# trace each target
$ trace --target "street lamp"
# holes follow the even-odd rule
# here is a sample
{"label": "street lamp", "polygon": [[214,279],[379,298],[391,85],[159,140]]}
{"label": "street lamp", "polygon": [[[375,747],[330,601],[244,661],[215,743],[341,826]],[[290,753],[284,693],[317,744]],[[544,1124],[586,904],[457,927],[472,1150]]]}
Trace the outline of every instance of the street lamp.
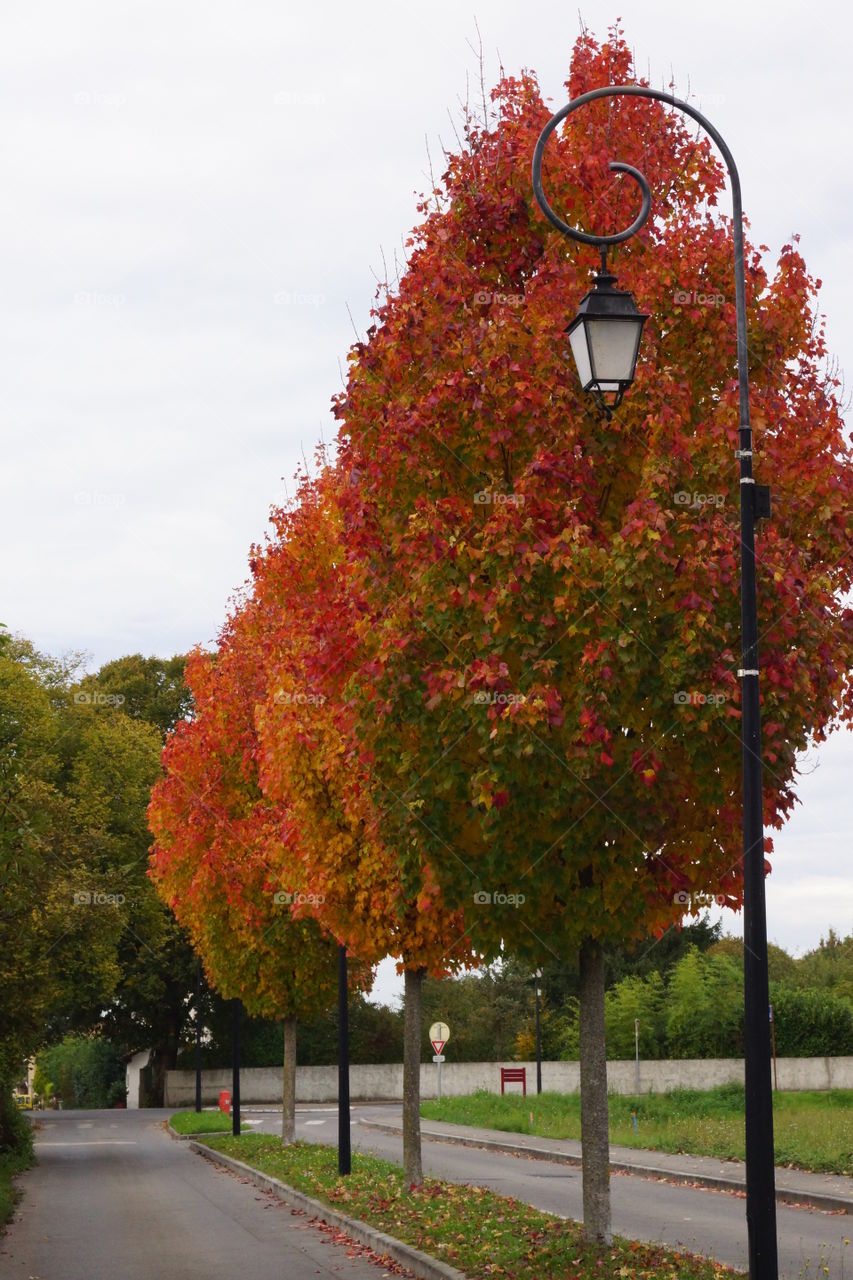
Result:
{"label": "street lamp", "polygon": [[[582,307],[598,295],[604,297],[614,281],[605,279],[607,247],[629,240],[645,224],[651,209],[650,189],[642,172],[622,162],[610,162],[610,171],[630,175],[642,192],[642,208],[627,230],[601,237],[570,226],[552,210],[543,192],[541,169],[545,145],[556,128],[574,111],[595,100],[621,96],[663,101],[696,120],[715,142],[727,166],[732,188],[738,389],[739,393],[739,447],[741,574],[742,685],[745,1055],[746,1203],[750,1280],[778,1280],[770,1040],[767,1012],[769,998],[764,872],[764,849],[754,522],[769,515],[769,489],[755,484],[752,472],[752,435],[749,406],[742,198],[739,177],[730,149],[713,125],[693,106],[665,92],[638,85],[609,85],[578,96],[550,119],[537,141],[532,164],[533,189],[538,203],[551,224],[574,240],[600,248],[603,269]],[[635,337],[638,346],[644,316],[608,311],[598,302],[591,318],[589,306],[568,329],[583,388],[591,392],[608,418],[632,380],[637,351],[630,348]],[[571,338],[579,325],[587,336]],[[629,342],[627,322],[633,326]],[[615,351],[622,353],[617,367]]]}
{"label": "street lamp", "polygon": [[566,329],[583,390],[592,394],[601,410],[608,419],[621,402],[624,394],[633,381],[643,326],[648,316],[639,312],[630,293],[615,288],[616,277],[607,272],[606,249],[602,249],[601,271],[595,278],[592,289],[582,300],[576,317]]}

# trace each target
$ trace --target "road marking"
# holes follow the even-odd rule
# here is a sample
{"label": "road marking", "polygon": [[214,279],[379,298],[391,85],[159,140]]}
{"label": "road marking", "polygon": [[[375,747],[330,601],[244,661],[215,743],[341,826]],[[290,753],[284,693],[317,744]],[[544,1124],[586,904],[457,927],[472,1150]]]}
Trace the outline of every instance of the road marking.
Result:
{"label": "road marking", "polygon": [[327,1122],[324,1120],[307,1120],[303,1122],[306,1126],[312,1126],[322,1125]]}
{"label": "road marking", "polygon": [[78,1122],[76,1126],[79,1129],[87,1129],[93,1127],[93,1122]]}
{"label": "road marking", "polygon": [[55,1147],[78,1146],[103,1145],[137,1145],[136,1140],[102,1139],[87,1139],[89,1140],[67,1141],[55,1141],[57,1142],[39,1140],[36,1144],[39,1147]]}

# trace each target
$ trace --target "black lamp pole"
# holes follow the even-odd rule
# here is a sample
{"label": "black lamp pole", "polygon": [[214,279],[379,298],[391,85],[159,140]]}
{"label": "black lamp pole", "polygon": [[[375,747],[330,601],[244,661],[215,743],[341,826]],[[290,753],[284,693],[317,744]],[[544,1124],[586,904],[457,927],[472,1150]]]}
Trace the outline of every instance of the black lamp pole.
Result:
{"label": "black lamp pole", "polygon": [[195,1033],[195,1112],[200,1113],[202,1109],[201,1048],[201,961],[198,956],[196,967]]}
{"label": "black lamp pole", "polygon": [[718,131],[697,108],[665,92],[637,85],[608,86],[580,95],[555,114],[543,129],[534,152],[532,174],[535,197],[548,221],[572,239],[601,248],[603,268],[607,246],[627,241],[641,229],[649,215],[651,203],[649,185],[640,171],[620,162],[610,162],[610,170],[631,176],[642,189],[642,210],[627,230],[608,236],[597,236],[569,226],[551,209],[543,192],[541,170],[544,148],[552,132],[573,112],[591,101],[613,97],[639,97],[663,102],[694,118],[716,144],[727,166],[732,188],[739,422],[741,587],[742,668],[737,673],[742,682],[742,750],[743,806],[746,1160],[746,1206],[750,1280],[778,1280],[770,1035],[768,1017],[769,994],[764,876],[764,850],[756,582],[754,532],[756,519],[769,514],[769,490],[755,484],[752,469],[752,434],[749,409],[743,222],[740,180],[732,154]]}
{"label": "black lamp pole", "polygon": [[347,950],[345,945],[338,945],[338,977],[339,985],[338,998],[338,1054],[339,1076],[338,1101],[338,1169],[341,1176],[349,1175],[351,1171],[351,1141],[350,1118],[348,997],[347,968]]}
{"label": "black lamp pole", "polygon": [[241,1002],[239,998],[233,998],[232,1003],[232,1092],[231,1104],[232,1110],[232,1136],[240,1136],[240,1038]]}
{"label": "black lamp pole", "polygon": [[535,974],[535,1017],[536,1039],[536,1079],[537,1095],[542,1093],[542,1064],[541,1039],[540,994],[539,984],[542,971],[537,970]]}

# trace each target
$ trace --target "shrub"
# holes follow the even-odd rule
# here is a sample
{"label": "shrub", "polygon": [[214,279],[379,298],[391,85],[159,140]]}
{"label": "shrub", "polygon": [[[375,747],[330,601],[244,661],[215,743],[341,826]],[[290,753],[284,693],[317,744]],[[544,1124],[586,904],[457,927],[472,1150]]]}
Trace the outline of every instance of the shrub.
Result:
{"label": "shrub", "polygon": [[800,989],[784,984],[773,984],[771,992],[774,1014],[776,1049],[778,1056],[837,1056],[853,1054],[853,1012],[846,1000],[826,990]]}
{"label": "shrub", "polygon": [[120,1100],[125,1097],[125,1067],[118,1048],[102,1038],[82,1035],[69,1035],[59,1044],[42,1052],[38,1059],[40,1078],[53,1087],[55,1095],[62,1100],[63,1106],[70,1108],[104,1108],[112,1105],[116,1099],[116,1088],[120,1086]]}
{"label": "shrub", "polygon": [[664,1003],[665,997],[664,981],[659,973],[653,971],[645,978],[630,975],[618,983],[605,995],[605,1024],[607,1055],[610,1059],[627,1059],[635,1056],[635,1020],[639,1020],[639,1048],[641,1058],[656,1059],[664,1056],[665,1046]]}
{"label": "shrub", "polygon": [[743,1052],[743,979],[740,967],[727,956],[702,954],[694,948],[673,968],[667,991],[666,1033],[668,1054],[671,1058],[694,1058],[739,1057]]}

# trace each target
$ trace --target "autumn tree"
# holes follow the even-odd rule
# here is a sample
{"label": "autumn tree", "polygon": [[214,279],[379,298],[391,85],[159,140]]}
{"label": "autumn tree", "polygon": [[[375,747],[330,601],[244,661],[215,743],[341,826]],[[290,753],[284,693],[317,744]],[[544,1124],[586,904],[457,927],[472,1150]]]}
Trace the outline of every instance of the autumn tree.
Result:
{"label": "autumn tree", "polygon": [[203,962],[209,984],[226,999],[239,998],[250,1014],[283,1019],[284,1052],[282,1141],[295,1140],[296,1022],[316,1016],[334,1000],[336,973],[334,941],[310,918],[295,918],[294,878],[288,876],[289,859],[284,851],[297,837],[288,811],[268,804],[258,786],[254,707],[264,694],[265,674],[259,662],[257,614],[249,602],[235,609],[222,633],[216,654],[194,653],[187,664],[186,680],[195,700],[193,719],[179,722],[163,753],[164,776],[154,788],[148,817],[155,840],[150,871],[160,893],[189,935]]}
{"label": "autumn tree", "polygon": [[359,631],[371,625],[363,598],[353,590],[343,532],[350,495],[333,469],[324,466],[314,481],[304,479],[294,508],[274,513],[276,537],[253,554],[253,599],[269,624],[264,654],[267,675],[266,698],[255,709],[260,745],[260,783],[269,804],[285,806],[297,835],[286,855],[301,860],[302,913],[313,915],[358,958],[370,964],[387,954],[398,956],[405,982],[403,1126],[405,1179],[416,1187],[423,1181],[420,1134],[421,992],[426,973],[439,977],[474,962],[461,909],[447,909],[430,859],[410,839],[406,796],[380,785],[356,731],[345,685],[361,658]]}
{"label": "autumn tree", "polygon": [[[340,487],[351,590],[363,603],[350,628],[358,651],[343,696],[377,792],[405,798],[398,852],[405,864],[429,864],[444,902],[463,908],[474,947],[489,955],[506,945],[535,965],[546,955],[579,959],[585,1232],[592,1239],[609,1239],[603,945],[636,943],[702,910],[713,893],[735,908],[742,901],[738,559],[738,430],[731,227],[715,210],[725,177],[708,144],[659,104],[632,98],[593,103],[570,119],[548,152],[545,179],[551,204],[576,224],[607,232],[629,225],[637,196],[606,168],[612,158],[640,167],[651,184],[654,216],[612,265],[648,319],[636,382],[613,420],[599,419],[567,363],[563,330],[589,285],[596,258],[550,230],[531,196],[530,165],[536,139],[550,115],[532,75],[500,81],[489,119],[467,122],[464,144],[423,204],[404,273],[378,302],[367,338],[352,349],[347,387],[338,400]],[[749,246],[746,264],[757,476],[773,486],[774,516],[761,527],[758,549],[766,822],[778,829],[795,803],[798,753],[852,711],[853,612],[842,603],[853,579],[853,471],[812,280],[794,242],[783,247],[771,274],[761,251]],[[601,85],[636,81],[629,48],[617,30],[601,45],[587,32],[577,41],[567,86],[569,98]]]}

